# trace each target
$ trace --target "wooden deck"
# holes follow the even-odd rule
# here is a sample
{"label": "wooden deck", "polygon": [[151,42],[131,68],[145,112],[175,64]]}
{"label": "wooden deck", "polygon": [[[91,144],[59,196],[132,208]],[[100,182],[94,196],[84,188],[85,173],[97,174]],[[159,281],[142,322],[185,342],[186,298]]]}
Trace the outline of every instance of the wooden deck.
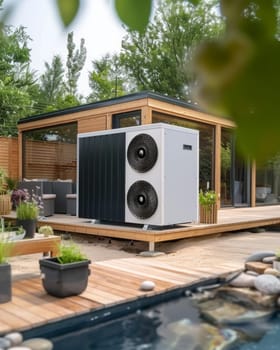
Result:
{"label": "wooden deck", "polygon": [[280,205],[275,206],[267,206],[251,208],[241,208],[221,209],[218,213],[218,223],[209,225],[203,224],[186,224],[178,226],[174,228],[162,230],[153,230],[130,226],[118,226],[92,223],[87,219],[78,218],[74,216],[62,215],[56,215],[46,218],[38,223],[41,225],[50,224],[56,230],[72,233],[81,233],[93,235],[147,242],[149,243],[149,250],[153,251],[157,242],[171,241],[179,239],[210,235],[219,233],[243,230],[264,226],[280,224]]}
{"label": "wooden deck", "polygon": [[[91,273],[87,290],[79,296],[60,299],[48,295],[44,292],[39,276],[26,279],[25,275],[13,281],[13,293],[12,301],[4,304],[0,304],[0,334],[16,330],[21,331],[51,322],[83,314],[87,312],[126,301],[135,299],[141,296],[155,293],[213,276],[237,270],[243,267],[245,258],[253,252],[260,250],[274,250],[280,248],[280,233],[276,232],[250,233],[238,233],[212,237],[189,239],[186,247],[169,254],[151,258],[138,256],[131,258],[111,260],[93,263],[91,267]],[[157,285],[153,292],[146,293],[139,290],[139,284],[145,280],[153,280]],[[174,247],[179,242],[167,243]]]}

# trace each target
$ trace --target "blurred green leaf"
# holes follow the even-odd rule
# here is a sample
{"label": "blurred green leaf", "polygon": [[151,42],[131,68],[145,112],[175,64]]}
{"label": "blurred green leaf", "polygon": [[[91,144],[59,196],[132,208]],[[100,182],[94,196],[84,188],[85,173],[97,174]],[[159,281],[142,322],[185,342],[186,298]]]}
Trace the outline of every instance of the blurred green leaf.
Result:
{"label": "blurred green leaf", "polygon": [[56,0],[57,5],[59,12],[60,18],[61,18],[64,25],[66,27],[70,25],[76,16],[78,12],[80,4],[80,1],[78,0]]}
{"label": "blurred green leaf", "polygon": [[195,6],[197,6],[200,2],[202,0],[189,0],[189,2],[193,4]]}
{"label": "blurred green leaf", "polygon": [[151,12],[152,6],[152,0],[115,0],[115,8],[118,15],[122,22],[127,25],[130,29],[135,30],[141,33],[144,32],[148,24]]}

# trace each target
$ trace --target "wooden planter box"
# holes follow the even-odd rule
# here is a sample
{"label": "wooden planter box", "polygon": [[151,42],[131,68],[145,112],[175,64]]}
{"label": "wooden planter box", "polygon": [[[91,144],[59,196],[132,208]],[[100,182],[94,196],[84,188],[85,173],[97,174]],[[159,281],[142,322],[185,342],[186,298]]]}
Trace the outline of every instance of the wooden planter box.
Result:
{"label": "wooden planter box", "polygon": [[11,196],[8,194],[1,194],[0,197],[0,215],[6,215],[10,214],[11,210]]}
{"label": "wooden planter box", "polygon": [[217,204],[215,204],[208,206],[204,206],[200,205],[200,223],[210,224],[214,224],[217,223]]}

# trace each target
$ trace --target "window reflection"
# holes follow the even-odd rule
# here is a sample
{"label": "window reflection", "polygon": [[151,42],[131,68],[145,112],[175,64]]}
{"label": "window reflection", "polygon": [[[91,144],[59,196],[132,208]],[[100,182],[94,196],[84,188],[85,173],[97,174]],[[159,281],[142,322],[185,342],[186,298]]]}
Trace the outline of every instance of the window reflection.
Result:
{"label": "window reflection", "polygon": [[141,111],[139,110],[135,111],[134,111],[123,113],[113,115],[112,120],[112,125],[113,129],[116,128],[120,128],[133,126],[137,126],[141,124]]}
{"label": "window reflection", "polygon": [[169,115],[153,111],[152,116],[152,122],[155,123],[163,122],[183,127],[199,130],[199,188],[203,190],[210,189],[214,189],[214,127],[203,123],[187,120]]}
{"label": "window reflection", "polygon": [[23,177],[29,179],[46,179],[53,180],[60,179],[64,180],[69,179],[76,182],[76,154],[77,124],[75,123],[60,125],[23,132]]}
{"label": "window reflection", "polygon": [[256,177],[256,205],[278,204],[280,197],[280,153],[274,157],[261,166],[257,166]]}

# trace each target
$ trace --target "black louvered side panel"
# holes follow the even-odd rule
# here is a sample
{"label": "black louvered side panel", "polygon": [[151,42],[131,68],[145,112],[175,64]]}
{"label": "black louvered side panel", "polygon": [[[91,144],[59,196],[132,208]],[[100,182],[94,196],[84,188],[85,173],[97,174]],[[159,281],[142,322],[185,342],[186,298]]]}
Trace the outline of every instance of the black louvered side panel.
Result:
{"label": "black louvered side panel", "polygon": [[79,139],[79,217],[95,219],[114,222],[125,222],[125,161],[126,157],[125,148],[125,132],[115,134],[92,136]]}

